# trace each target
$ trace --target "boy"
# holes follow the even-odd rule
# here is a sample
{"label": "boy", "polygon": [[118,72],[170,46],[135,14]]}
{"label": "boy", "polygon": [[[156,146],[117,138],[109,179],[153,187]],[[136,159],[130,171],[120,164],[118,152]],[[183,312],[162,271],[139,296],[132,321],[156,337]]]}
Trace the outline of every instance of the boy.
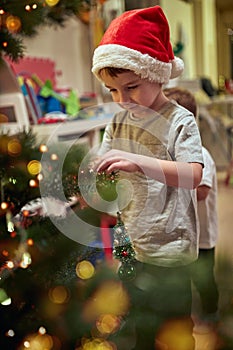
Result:
{"label": "boy", "polygon": [[170,102],[162,90],[162,86],[172,78],[178,77],[183,71],[183,61],[174,56],[170,42],[169,27],[166,17],[159,6],[148,8],[128,11],[112,21],[101,42],[94,52],[92,73],[110,90],[113,101],[121,105],[123,111],[117,114],[106,128],[99,154],[101,155],[95,170],[110,172],[120,170],[121,177],[129,181],[132,189],[127,203],[123,209],[123,218],[128,230],[136,255],[136,277],[132,282],[126,283],[132,297],[131,315],[136,323],[136,341],[134,349],[159,349],[194,350],[194,340],[192,334],[193,324],[191,318],[191,282],[189,272],[189,264],[197,258],[197,242],[198,228],[196,224],[196,204],[195,189],[201,181],[203,162],[200,135],[193,115],[185,109]]}

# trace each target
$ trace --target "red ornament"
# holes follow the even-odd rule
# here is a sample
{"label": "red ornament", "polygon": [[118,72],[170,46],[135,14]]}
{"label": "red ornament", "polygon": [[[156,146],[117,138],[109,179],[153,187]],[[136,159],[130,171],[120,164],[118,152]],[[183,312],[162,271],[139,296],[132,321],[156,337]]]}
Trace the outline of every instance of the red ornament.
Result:
{"label": "red ornament", "polygon": [[123,251],[122,254],[123,257],[127,257],[128,256],[128,252],[127,251]]}

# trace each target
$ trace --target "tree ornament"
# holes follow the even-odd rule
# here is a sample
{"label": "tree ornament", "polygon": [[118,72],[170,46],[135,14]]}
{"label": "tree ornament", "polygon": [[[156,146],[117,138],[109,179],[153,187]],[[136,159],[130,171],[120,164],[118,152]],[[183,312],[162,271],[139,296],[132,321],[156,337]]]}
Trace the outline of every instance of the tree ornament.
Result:
{"label": "tree ornament", "polygon": [[134,264],[135,262],[135,252],[131,243],[130,238],[127,233],[127,230],[121,218],[121,212],[117,212],[117,224],[113,228],[114,232],[113,253],[114,258],[121,261],[121,265],[118,271],[118,274],[121,279],[127,281],[133,280],[136,276],[136,269]]}

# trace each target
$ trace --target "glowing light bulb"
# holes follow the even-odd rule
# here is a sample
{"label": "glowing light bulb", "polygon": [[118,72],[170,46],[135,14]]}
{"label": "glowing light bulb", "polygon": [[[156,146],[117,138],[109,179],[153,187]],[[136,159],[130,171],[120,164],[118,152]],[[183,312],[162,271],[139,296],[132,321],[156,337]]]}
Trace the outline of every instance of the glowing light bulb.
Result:
{"label": "glowing light bulb", "polygon": [[8,203],[6,202],[2,202],[1,205],[1,209],[4,210],[8,208]]}
{"label": "glowing light bulb", "polygon": [[26,268],[30,265],[32,261],[30,253],[26,252],[24,253],[23,254],[22,259],[20,263],[20,267],[22,268]]}
{"label": "glowing light bulb", "polygon": [[27,241],[27,243],[29,246],[33,246],[34,244],[34,243],[33,239],[29,238]]}
{"label": "glowing light bulb", "polygon": [[51,154],[51,160],[58,160],[58,156],[55,154]]}
{"label": "glowing light bulb", "polygon": [[37,187],[37,181],[36,181],[33,179],[32,178],[29,182],[29,186],[32,187]]}
{"label": "glowing light bulb", "polygon": [[21,27],[21,23],[20,18],[19,18],[16,16],[8,16],[6,20],[6,26],[9,31],[15,33],[19,31]]}
{"label": "glowing light bulb", "polygon": [[10,329],[6,332],[6,336],[13,337],[15,334],[14,330]]}
{"label": "glowing light bulb", "polygon": [[6,264],[8,268],[13,269],[14,268],[14,264],[13,261],[8,261]]}
{"label": "glowing light bulb", "polygon": [[42,326],[41,326],[38,331],[38,333],[42,335],[46,334],[46,328]]}
{"label": "glowing light bulb", "polygon": [[43,153],[48,151],[48,147],[46,145],[42,144],[41,144],[39,149],[41,153],[42,152]]}

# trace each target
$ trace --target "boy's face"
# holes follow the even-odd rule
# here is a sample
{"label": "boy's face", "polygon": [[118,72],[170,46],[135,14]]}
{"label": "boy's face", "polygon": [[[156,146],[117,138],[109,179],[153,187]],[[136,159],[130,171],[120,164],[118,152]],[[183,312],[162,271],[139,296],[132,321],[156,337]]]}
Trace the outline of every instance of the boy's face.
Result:
{"label": "boy's face", "polygon": [[135,114],[136,114],[138,110],[138,106],[142,106],[154,110],[158,110],[164,102],[164,96],[162,92],[162,88],[160,84],[153,82],[153,83],[141,78],[133,72],[131,71],[124,72],[119,74],[115,77],[110,76],[104,69],[101,73],[101,78],[105,85],[108,90],[110,91],[113,101],[120,104],[123,108],[128,110]]}

